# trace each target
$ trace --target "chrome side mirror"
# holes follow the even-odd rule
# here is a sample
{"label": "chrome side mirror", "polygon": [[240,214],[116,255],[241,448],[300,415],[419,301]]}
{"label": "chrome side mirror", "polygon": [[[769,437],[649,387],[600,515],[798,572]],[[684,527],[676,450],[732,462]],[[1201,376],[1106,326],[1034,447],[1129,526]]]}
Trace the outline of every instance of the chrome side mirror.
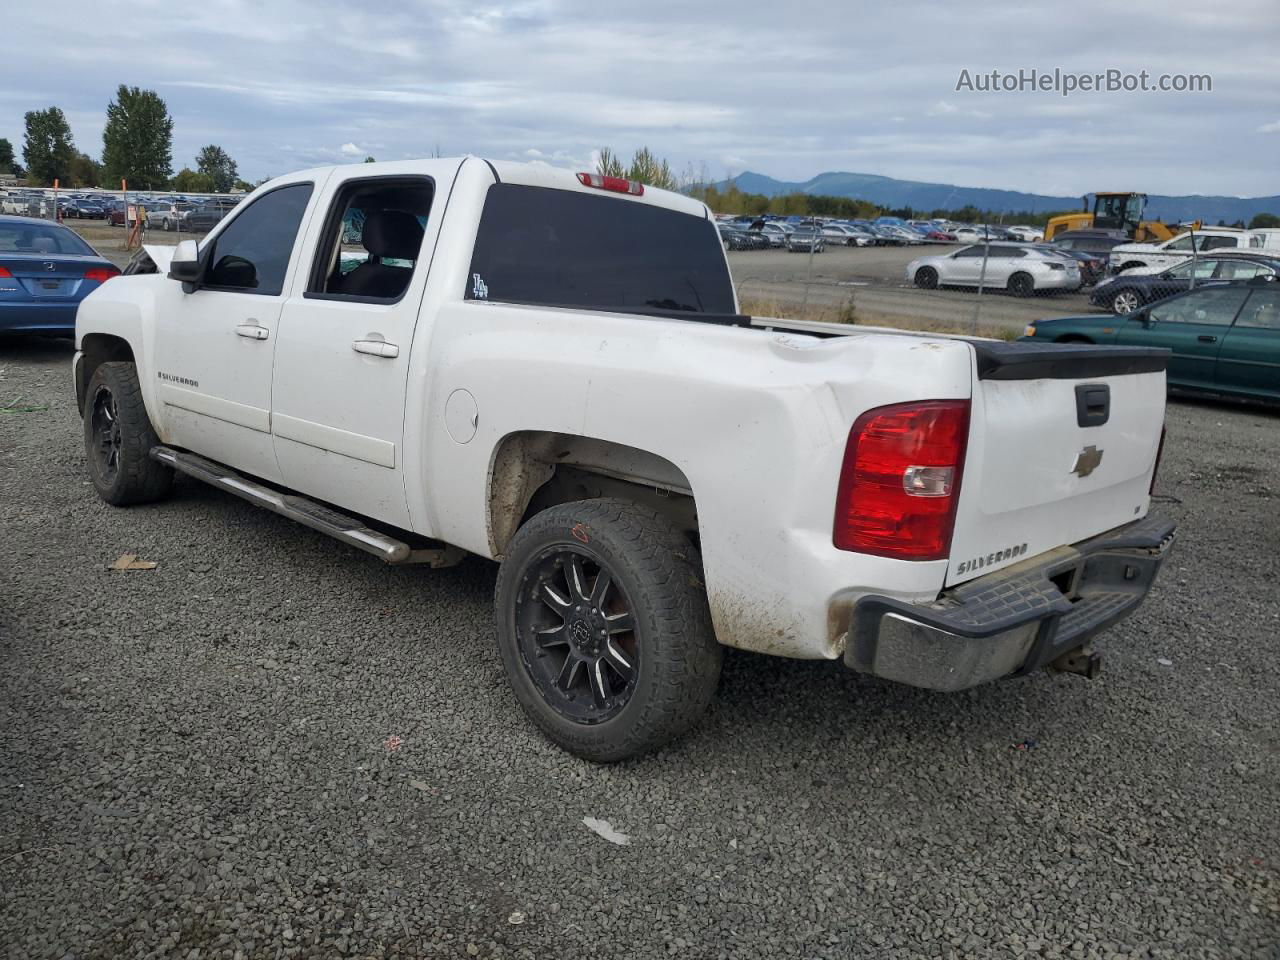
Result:
{"label": "chrome side mirror", "polygon": [[168,274],[169,278],[183,283],[185,292],[193,292],[199,281],[201,270],[201,266],[197,244],[195,240],[185,240],[178,243],[171,260]]}

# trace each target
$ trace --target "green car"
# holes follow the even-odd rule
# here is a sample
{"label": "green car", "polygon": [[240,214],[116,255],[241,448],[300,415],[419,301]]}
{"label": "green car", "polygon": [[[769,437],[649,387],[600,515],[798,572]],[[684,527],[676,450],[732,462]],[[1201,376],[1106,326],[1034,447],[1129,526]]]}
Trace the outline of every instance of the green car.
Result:
{"label": "green car", "polygon": [[1280,283],[1273,276],[1244,282],[1204,286],[1149,305],[1123,316],[1093,315],[1039,321],[1028,326],[1022,340],[1163,347],[1173,351],[1166,373],[1171,387],[1258,399],[1280,400]]}

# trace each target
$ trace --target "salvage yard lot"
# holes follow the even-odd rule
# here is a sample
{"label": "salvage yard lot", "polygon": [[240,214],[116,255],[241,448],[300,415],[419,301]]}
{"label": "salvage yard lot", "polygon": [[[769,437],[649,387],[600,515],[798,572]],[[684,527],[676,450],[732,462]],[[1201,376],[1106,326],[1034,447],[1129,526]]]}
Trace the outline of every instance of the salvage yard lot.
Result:
{"label": "salvage yard lot", "polygon": [[[1275,586],[1280,577],[1280,414],[1208,401],[1173,401],[1156,507],[1179,520],[1179,543],[1148,602],[1100,641],[1108,661],[1099,681],[1044,674],[948,696],[858,676],[837,665],[730,655],[714,710],[691,736],[640,762],[607,768],[581,762],[544,742],[520,716],[494,649],[493,567],[474,559],[453,570],[395,569],[192,481],[161,505],[116,511],[99,501],[85,477],[66,346],[33,341],[0,345],[0,663],[0,941],[10,957],[231,956],[815,957],[1040,956],[1274,957],[1280,934],[1280,619]],[[603,818],[632,839],[617,847],[586,829],[583,817]],[[107,571],[126,552],[157,564],[154,570]]]}

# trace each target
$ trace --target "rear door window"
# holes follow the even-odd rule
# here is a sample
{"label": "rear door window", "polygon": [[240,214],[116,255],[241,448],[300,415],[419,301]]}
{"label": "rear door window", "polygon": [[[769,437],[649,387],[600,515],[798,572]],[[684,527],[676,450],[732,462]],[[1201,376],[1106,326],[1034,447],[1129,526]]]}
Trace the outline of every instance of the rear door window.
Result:
{"label": "rear door window", "polygon": [[495,184],[488,190],[464,293],[465,299],[630,312],[667,311],[729,315],[736,314],[733,291],[720,240],[711,220],[629,199],[515,184]]}

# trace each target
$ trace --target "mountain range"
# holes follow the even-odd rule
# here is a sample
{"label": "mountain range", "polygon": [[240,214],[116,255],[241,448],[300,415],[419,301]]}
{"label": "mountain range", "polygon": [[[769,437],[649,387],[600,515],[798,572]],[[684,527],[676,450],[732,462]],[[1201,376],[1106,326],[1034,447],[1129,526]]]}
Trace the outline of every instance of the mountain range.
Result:
{"label": "mountain range", "polygon": [[[921,211],[940,209],[954,210],[970,205],[978,209],[999,212],[1029,211],[1034,212],[1078,210],[1081,206],[1081,197],[1042,195],[1017,191],[970,187],[898,179],[877,175],[842,172],[822,173],[805,182],[786,182],[755,172],[745,172],[733,178],[714,185],[722,191],[734,183],[742,192],[772,196],[797,192],[859,199],[891,209],[907,207]],[[1280,213],[1280,195],[1250,198],[1199,195],[1171,196],[1150,194],[1148,198],[1146,217],[1174,222],[1198,219],[1207,223],[1248,221],[1260,212]]]}

